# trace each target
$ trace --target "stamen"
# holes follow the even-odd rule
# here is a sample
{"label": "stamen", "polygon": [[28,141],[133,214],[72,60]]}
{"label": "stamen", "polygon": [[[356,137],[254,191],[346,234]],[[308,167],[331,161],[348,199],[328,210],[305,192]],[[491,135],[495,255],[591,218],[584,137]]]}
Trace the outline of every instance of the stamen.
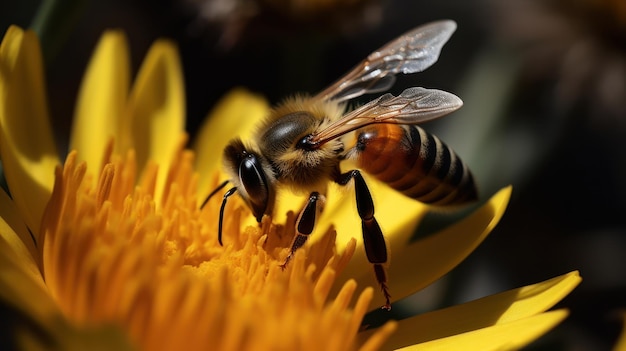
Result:
{"label": "stamen", "polygon": [[104,201],[108,199],[111,191],[111,186],[113,181],[114,175],[114,170],[113,165],[107,163],[103,168],[98,184],[97,189],[96,202],[99,208],[104,202]]}
{"label": "stamen", "polygon": [[[182,150],[173,166],[178,170],[169,172],[160,203],[154,200],[158,166],[149,163],[142,172],[141,180],[137,185],[135,155],[131,149],[124,158],[113,154],[97,178],[87,173],[87,165],[77,162],[76,153],[70,153],[63,169],[57,169],[55,186],[42,223],[44,273],[48,287],[66,316],[79,323],[114,323],[120,325],[141,348],[156,350],[178,348],[218,347],[254,350],[279,343],[291,349],[310,344],[318,349],[345,349],[354,345],[360,322],[373,296],[370,288],[359,296],[353,311],[350,302],[357,289],[355,281],[346,283],[331,303],[329,295],[339,271],[343,269],[354,252],[355,241],[351,240],[342,254],[335,253],[335,232],[331,230],[321,235],[318,240],[297,250],[284,273],[279,266],[294,235],[294,215],[290,212],[284,225],[275,225],[266,215],[260,225],[241,230],[242,215],[250,213],[240,197],[234,197],[223,210],[223,230],[229,244],[221,248],[215,239],[215,223],[220,204],[208,202],[203,212],[198,209],[195,197],[196,176],[192,171],[193,154]],[[285,333],[275,335],[276,328],[285,328]],[[98,185],[92,187],[95,178]]]}

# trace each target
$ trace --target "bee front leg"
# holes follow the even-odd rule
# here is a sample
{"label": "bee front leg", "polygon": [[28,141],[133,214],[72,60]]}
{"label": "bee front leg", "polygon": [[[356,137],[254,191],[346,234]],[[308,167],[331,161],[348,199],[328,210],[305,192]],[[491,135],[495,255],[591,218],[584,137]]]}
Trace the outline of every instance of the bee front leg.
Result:
{"label": "bee front leg", "polygon": [[296,221],[295,230],[295,235],[292,241],[290,252],[286,258],[284,263],[280,265],[282,269],[285,269],[288,263],[294,254],[296,250],[303,246],[306,242],[310,234],[313,232],[317,218],[322,210],[325,203],[325,197],[317,192],[312,192],[310,195],[308,200],[298,217]]}
{"label": "bee front leg", "polygon": [[368,260],[373,266],[376,279],[386,300],[385,305],[381,307],[387,310],[391,309],[390,299],[391,297],[387,285],[387,278],[384,264],[387,263],[388,257],[386,245],[382,231],[374,215],[374,204],[368,187],[359,170],[354,170],[338,175],[336,182],[341,185],[345,185],[354,178],[357,210],[362,222],[362,229],[364,246]]}

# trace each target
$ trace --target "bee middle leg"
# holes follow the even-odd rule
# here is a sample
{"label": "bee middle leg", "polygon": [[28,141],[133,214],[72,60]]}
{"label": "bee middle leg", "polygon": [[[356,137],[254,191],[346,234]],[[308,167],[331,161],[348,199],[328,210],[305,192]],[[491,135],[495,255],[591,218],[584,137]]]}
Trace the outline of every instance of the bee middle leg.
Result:
{"label": "bee middle leg", "polygon": [[319,215],[322,210],[325,203],[325,196],[317,192],[312,192],[309,196],[309,198],[299,215],[296,221],[295,230],[295,235],[292,242],[290,251],[283,264],[280,265],[281,268],[285,269],[288,263],[293,256],[296,250],[303,246],[306,242],[309,236],[313,231]]}
{"label": "bee middle leg", "polygon": [[376,279],[386,300],[385,305],[381,307],[387,310],[391,309],[390,299],[391,297],[387,285],[387,278],[384,264],[387,263],[388,257],[386,245],[382,231],[374,215],[374,204],[369,190],[366,183],[359,170],[352,170],[337,176],[335,180],[339,185],[346,185],[350,180],[354,179],[357,210],[362,222],[362,230],[364,246],[368,260],[373,266]]}

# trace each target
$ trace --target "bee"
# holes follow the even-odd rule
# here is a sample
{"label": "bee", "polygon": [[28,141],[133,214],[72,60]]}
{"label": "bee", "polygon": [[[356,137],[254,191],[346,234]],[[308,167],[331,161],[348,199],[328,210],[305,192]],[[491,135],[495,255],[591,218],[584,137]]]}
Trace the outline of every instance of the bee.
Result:
{"label": "bee", "polygon": [[[209,195],[202,206],[214,195],[231,182],[233,186],[223,194],[218,231],[218,241],[222,246],[222,220],[227,199],[237,192],[246,202],[258,222],[266,215],[272,216],[278,190],[284,188],[304,193],[309,195],[295,222],[295,234],[289,254],[282,265],[283,269],[296,250],[303,246],[312,232],[325,201],[325,196],[329,181],[344,186],[353,183],[357,210],[362,223],[363,243],[368,260],[373,266],[376,279],[386,300],[384,309],[391,309],[386,269],[388,254],[383,232],[376,219],[373,199],[361,171],[365,172],[405,195],[423,203],[441,206],[452,206],[465,204],[477,199],[477,192],[471,172],[456,154],[436,137],[416,125],[445,115],[461,107],[463,102],[456,96],[445,91],[415,87],[406,89],[396,97],[389,93],[345,113],[346,102],[364,94],[386,91],[393,85],[397,74],[407,74],[422,71],[436,62],[443,46],[448,40],[456,28],[455,22],[447,20],[434,22],[411,30],[375,51],[343,77],[321,92],[311,97],[298,96],[288,99],[273,109],[260,125],[252,142],[244,142],[238,138],[231,141],[223,152],[224,166],[229,178]],[[357,168],[346,172],[341,172],[340,165],[345,160],[355,161]]]}

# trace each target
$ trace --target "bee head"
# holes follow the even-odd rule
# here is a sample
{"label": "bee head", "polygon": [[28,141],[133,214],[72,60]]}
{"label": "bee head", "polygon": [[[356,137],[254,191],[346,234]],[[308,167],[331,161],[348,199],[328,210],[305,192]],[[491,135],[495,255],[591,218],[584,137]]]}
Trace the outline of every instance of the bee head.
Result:
{"label": "bee head", "polygon": [[240,139],[236,139],[231,141],[224,151],[224,160],[225,168],[230,176],[230,180],[235,186],[244,200],[248,203],[257,221],[260,222],[264,214],[270,214],[273,208],[274,200],[274,182],[275,178],[270,166],[259,153],[246,148]]}

